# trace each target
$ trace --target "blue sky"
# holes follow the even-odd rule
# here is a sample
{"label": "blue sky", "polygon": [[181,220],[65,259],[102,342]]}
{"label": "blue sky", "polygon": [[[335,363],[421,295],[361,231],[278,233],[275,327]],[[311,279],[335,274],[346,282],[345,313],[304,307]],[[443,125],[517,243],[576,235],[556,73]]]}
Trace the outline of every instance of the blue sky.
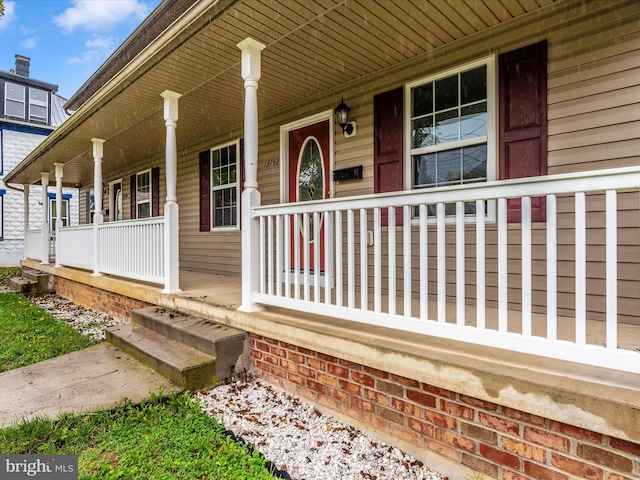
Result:
{"label": "blue sky", "polygon": [[58,94],[68,99],[100,66],[122,43],[155,7],[159,4],[161,0],[4,0],[5,14],[0,20],[0,70],[7,71],[15,68],[15,53],[31,58],[30,77],[58,85]]}

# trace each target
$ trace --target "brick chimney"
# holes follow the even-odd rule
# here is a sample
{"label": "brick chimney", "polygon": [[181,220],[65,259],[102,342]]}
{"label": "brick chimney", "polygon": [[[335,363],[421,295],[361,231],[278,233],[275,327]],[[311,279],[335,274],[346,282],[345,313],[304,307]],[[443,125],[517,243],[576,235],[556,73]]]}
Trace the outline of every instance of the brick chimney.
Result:
{"label": "brick chimney", "polygon": [[16,61],[15,62],[15,71],[17,75],[25,77],[29,77],[30,62],[30,58],[17,54],[15,56]]}

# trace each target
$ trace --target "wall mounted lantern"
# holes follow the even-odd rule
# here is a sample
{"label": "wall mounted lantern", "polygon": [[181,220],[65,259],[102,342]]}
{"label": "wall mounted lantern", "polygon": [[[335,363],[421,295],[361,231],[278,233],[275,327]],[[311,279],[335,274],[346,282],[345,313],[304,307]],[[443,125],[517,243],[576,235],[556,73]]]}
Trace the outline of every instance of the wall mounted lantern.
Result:
{"label": "wall mounted lantern", "polygon": [[337,122],[341,127],[345,137],[350,137],[356,134],[356,126],[355,122],[349,122],[348,117],[351,109],[341,98],[341,102],[336,106],[334,112],[336,116]]}

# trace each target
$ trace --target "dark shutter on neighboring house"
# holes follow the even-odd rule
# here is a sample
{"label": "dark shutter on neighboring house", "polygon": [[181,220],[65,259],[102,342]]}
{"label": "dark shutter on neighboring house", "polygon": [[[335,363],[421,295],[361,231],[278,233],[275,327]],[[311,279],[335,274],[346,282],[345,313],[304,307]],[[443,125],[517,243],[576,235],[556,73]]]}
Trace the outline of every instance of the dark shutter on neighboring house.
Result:
{"label": "dark shutter on neighboring house", "polygon": [[86,209],[85,223],[88,224],[92,223],[91,218],[91,198],[90,189],[86,189],[88,190],[85,190],[85,211]]}
{"label": "dark shutter on neighboring house", "polygon": [[200,201],[200,232],[207,232],[211,230],[211,208],[210,159],[210,150],[200,152],[199,157]]}
{"label": "dark shutter on neighboring house", "polygon": [[[547,175],[547,42],[543,41],[538,43],[503,54],[499,56],[499,173],[501,179],[508,179]],[[532,221],[545,221],[545,197],[532,198]],[[508,201],[508,222],[519,222],[521,218],[520,199]]]}
{"label": "dark shutter on neighboring house", "polygon": [[153,167],[151,171],[152,207],[152,216],[156,217],[160,215],[160,167]]}
{"label": "dark shutter on neighboring house", "polygon": [[[374,193],[379,193],[403,190],[404,183],[403,164],[403,86],[396,89],[374,96]],[[402,211],[398,209],[396,217],[396,225],[402,225]],[[387,226],[387,210],[382,210],[382,224]]]}
{"label": "dark shutter on neighboring house", "polygon": [[137,178],[136,174],[130,176],[130,219],[136,219],[137,217],[136,196],[137,190],[136,185],[137,187]]}

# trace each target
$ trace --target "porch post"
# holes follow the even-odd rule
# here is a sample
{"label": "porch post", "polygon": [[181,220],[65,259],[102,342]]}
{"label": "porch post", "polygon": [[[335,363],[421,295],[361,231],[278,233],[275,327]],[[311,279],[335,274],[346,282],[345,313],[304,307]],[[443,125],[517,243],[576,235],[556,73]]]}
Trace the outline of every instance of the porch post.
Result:
{"label": "porch post", "polygon": [[55,267],[60,267],[59,258],[59,232],[63,225],[62,216],[62,186],[63,170],[64,164],[60,163],[54,163],[55,167],[56,189],[56,209],[55,232]]}
{"label": "porch post", "polygon": [[49,239],[48,216],[48,196],[49,174],[48,172],[41,172],[42,196],[42,209],[41,232],[41,264],[45,265],[49,264]]}
{"label": "porch post", "polygon": [[24,240],[23,244],[24,254],[23,259],[29,258],[27,256],[28,248],[27,243],[29,228],[29,220],[30,222],[29,213],[29,198],[30,184],[23,184],[24,206],[23,212],[24,218]]}
{"label": "porch post", "polygon": [[166,90],[160,94],[164,99],[164,115],[166,130],[166,200],[164,207],[164,265],[165,285],[162,293],[176,293],[180,291],[179,286],[179,209],[176,192],[177,188],[177,152],[176,129],[178,117],[178,100],[182,94]]}
{"label": "porch post", "polygon": [[262,310],[260,306],[253,301],[253,293],[259,290],[260,280],[260,248],[259,221],[252,217],[253,208],[261,204],[261,195],[258,189],[257,174],[258,150],[258,119],[257,96],[258,82],[261,76],[261,51],[265,48],[263,44],[251,38],[247,38],[237,44],[242,53],[242,76],[244,80],[245,95],[244,142],[245,182],[241,197],[242,257],[242,305],[237,309],[247,312]]}
{"label": "porch post", "polygon": [[98,230],[100,225],[103,221],[102,194],[102,164],[104,139],[92,138],[94,163],[94,206],[93,229],[93,258],[94,270],[92,275],[96,276],[100,275],[98,258],[100,250]]}

